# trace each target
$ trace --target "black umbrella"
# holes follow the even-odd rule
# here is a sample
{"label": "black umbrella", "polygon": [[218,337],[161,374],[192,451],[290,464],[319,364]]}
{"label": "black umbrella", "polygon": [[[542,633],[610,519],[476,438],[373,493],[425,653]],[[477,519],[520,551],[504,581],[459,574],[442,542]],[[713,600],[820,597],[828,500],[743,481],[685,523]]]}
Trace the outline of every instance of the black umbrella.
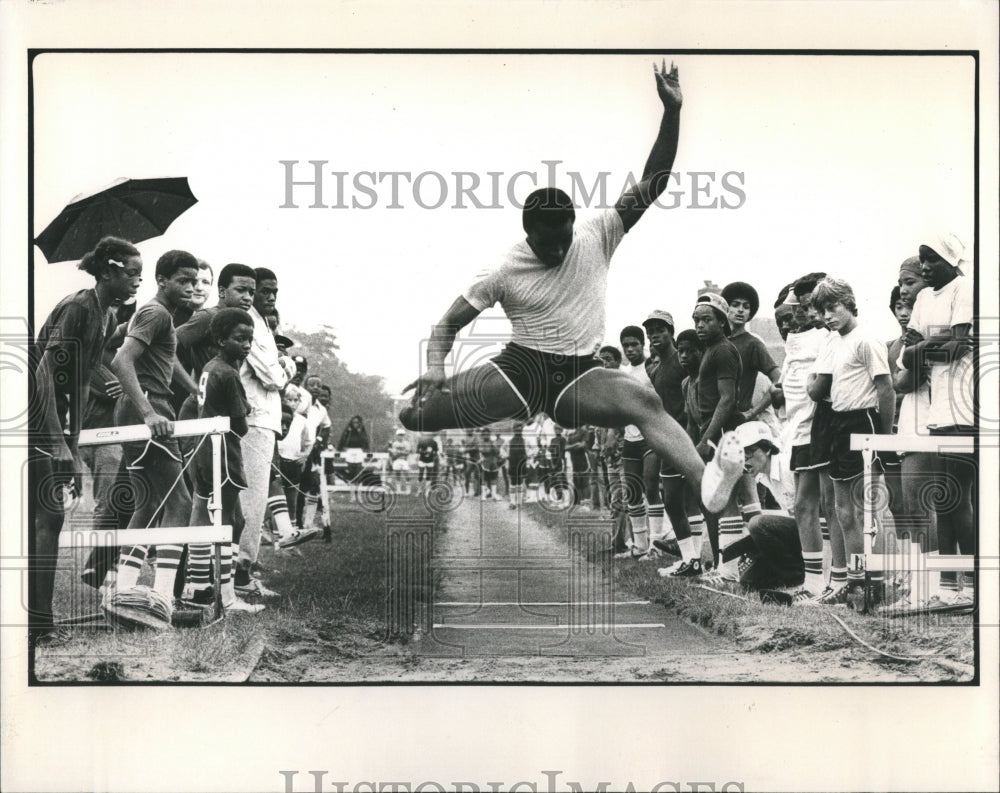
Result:
{"label": "black umbrella", "polygon": [[135,243],[163,234],[174,220],[198,201],[191,191],[186,177],[145,179],[121,179],[112,185],[94,194],[75,198],[34,240],[49,262],[78,260],[94,248],[102,237],[110,235],[120,237]]}

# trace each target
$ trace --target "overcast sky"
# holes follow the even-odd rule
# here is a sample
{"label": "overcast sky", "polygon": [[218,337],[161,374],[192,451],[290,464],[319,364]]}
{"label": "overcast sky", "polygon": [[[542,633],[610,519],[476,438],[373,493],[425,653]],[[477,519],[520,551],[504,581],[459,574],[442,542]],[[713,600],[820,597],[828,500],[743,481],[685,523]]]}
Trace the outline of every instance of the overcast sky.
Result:
{"label": "overcast sky", "polygon": [[[608,203],[643,166],[662,114],[648,55],[508,55],[46,54],[35,60],[35,234],[72,199],[122,177],[187,176],[199,201],[161,237],[139,244],[148,271],[140,301],[154,294],[154,262],[165,249],[185,248],[218,267],[232,260],[275,269],[280,279],[279,307],[285,324],[307,329],[330,324],[338,335],[340,356],[353,371],[382,375],[393,393],[418,374],[419,340],[470,280],[522,237],[517,203],[554,171],[556,186],[591,188],[605,173]],[[782,284],[807,271],[824,270],[850,280],[858,293],[861,317],[889,339],[896,329],[886,303],[900,263],[936,228],[953,228],[972,245],[974,61],[960,57],[681,56],[677,58],[684,97],[675,191],[643,218],[618,249],[609,278],[607,340],[657,307],[673,312],[679,330],[690,325],[691,304],[702,281],[748,280],[758,288],[766,314]],[[35,248],[36,321],[67,291],[91,285],[70,263],[49,265]],[[311,160],[322,160],[324,208],[313,208],[313,187],[293,187],[294,208],[286,207],[286,161],[295,161],[294,179],[313,179]],[[462,361],[472,364],[510,330],[505,320],[493,319],[475,327],[483,338]],[[392,180],[363,173],[405,172],[393,202]],[[581,218],[598,211],[577,192]],[[460,197],[456,180],[480,186]]]}

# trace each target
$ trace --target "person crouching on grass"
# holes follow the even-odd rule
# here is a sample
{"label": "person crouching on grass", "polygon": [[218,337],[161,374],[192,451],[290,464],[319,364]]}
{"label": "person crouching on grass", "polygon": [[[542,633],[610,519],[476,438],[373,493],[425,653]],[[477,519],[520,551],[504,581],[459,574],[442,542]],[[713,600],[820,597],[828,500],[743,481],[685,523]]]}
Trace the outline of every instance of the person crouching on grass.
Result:
{"label": "person crouching on grass", "polygon": [[[835,509],[843,535],[849,566],[847,587],[842,590],[842,602],[855,603],[861,593],[865,573],[864,565],[851,564],[852,559],[864,554],[862,499],[858,497],[857,484],[864,471],[862,452],[850,449],[852,434],[891,434],[895,410],[895,394],[892,386],[885,343],[858,324],[856,300],[852,289],[846,281],[827,277],[818,283],[812,295],[812,301],[832,334],[814,368],[817,376],[808,386],[809,397],[818,402],[829,394],[832,405],[832,425],[830,455],[830,476],[834,484]],[[882,598],[881,585],[873,587],[872,597],[877,604]],[[875,573],[871,578],[880,585],[881,574]]]}
{"label": "person crouching on grass", "polygon": [[[241,440],[248,430],[247,419],[249,407],[238,370],[249,353],[253,334],[253,319],[246,311],[235,308],[222,308],[212,317],[210,329],[219,346],[219,353],[204,366],[199,380],[197,398],[199,419],[228,416],[230,420],[230,429],[221,445],[222,467],[221,507],[223,524],[233,526],[232,543],[223,546],[221,554],[221,580],[222,602],[227,613],[241,612],[256,613],[264,609],[262,604],[250,604],[236,596],[232,571],[233,554],[238,552],[243,521],[238,509],[240,491],[247,487],[243,468]],[[190,523],[194,526],[209,525],[208,499],[213,495],[213,452],[210,443],[203,443],[199,448],[193,462],[195,484]],[[211,590],[202,589],[203,601],[211,602]]]}

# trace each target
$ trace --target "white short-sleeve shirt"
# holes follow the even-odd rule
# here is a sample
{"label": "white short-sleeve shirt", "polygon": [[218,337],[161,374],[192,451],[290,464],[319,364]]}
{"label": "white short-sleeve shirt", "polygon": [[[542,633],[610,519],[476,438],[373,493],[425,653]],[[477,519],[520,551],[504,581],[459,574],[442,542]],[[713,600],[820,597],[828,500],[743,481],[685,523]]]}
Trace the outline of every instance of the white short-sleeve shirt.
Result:
{"label": "white short-sleeve shirt", "polygon": [[[655,393],[655,390],[649,377],[644,362],[634,366],[627,363],[623,363],[619,370],[620,371]],[[637,426],[631,424],[624,427],[624,440],[631,442],[636,442],[644,440],[644,437]]]}
{"label": "white short-sleeve shirt", "polygon": [[480,311],[499,303],[512,324],[514,343],[545,353],[579,356],[590,354],[603,339],[605,330],[607,275],[611,257],[626,232],[617,211],[609,209],[590,219],[575,224],[573,240],[562,265],[547,267],[537,259],[525,240],[510,249],[499,267],[480,274],[462,295],[475,308]]}
{"label": "white short-sleeve shirt", "polygon": [[886,344],[861,325],[857,325],[848,334],[831,333],[828,341],[826,367],[831,377],[831,395],[832,409],[837,413],[878,407],[878,397],[874,382],[875,377],[890,374]]}
{"label": "white short-sleeve shirt", "polygon": [[[971,426],[975,424],[974,403],[973,355],[971,353],[952,363],[931,363],[929,367],[930,407],[927,423],[928,428],[945,427],[958,425]],[[954,326],[973,323],[974,293],[972,279],[960,275],[939,290],[924,288],[917,296],[908,327],[917,331],[925,338],[950,330]]]}

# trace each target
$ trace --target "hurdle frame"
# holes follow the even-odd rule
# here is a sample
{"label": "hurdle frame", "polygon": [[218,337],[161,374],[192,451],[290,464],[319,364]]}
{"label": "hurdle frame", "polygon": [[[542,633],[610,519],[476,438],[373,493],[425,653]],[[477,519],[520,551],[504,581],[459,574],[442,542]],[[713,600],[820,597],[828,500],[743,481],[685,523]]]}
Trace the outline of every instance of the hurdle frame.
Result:
{"label": "hurdle frame", "polygon": [[[345,458],[345,453],[331,449],[321,451],[320,476],[320,495],[324,516],[324,525],[329,527],[329,492],[348,492],[356,495],[360,490],[362,486],[358,484],[348,483],[340,485],[332,485],[328,483],[325,471],[325,460],[336,460]],[[384,511],[385,499],[386,475],[387,463],[389,455],[384,452],[364,452],[365,458],[363,465],[373,459],[379,462],[379,474],[382,481],[380,488]]]}
{"label": "hurdle frame", "polygon": [[[221,488],[221,447],[224,434],[230,430],[230,418],[220,417],[174,421],[169,437],[173,438],[209,435],[213,453],[213,491],[208,507],[212,522],[210,526],[194,526],[136,529],[62,529],[59,538],[59,547],[72,549],[137,545],[180,544],[210,544],[214,546],[215,601],[214,612],[216,621],[224,616],[221,587],[221,546],[232,541],[232,526],[222,524]],[[152,440],[152,432],[143,424],[81,430],[77,446],[92,446]],[[136,537],[139,532],[143,535],[141,540]]]}
{"label": "hurdle frame", "polygon": [[[872,501],[868,494],[872,492],[874,480],[873,466],[875,453],[881,451],[888,452],[949,454],[974,454],[976,450],[976,436],[911,436],[864,434],[852,434],[850,449],[862,452],[863,464],[863,523],[864,549],[862,562],[864,566],[865,582],[864,592],[866,610],[871,607],[871,573],[895,569],[885,563],[893,554],[874,552],[874,543],[879,530]],[[977,555],[954,555],[942,556],[937,552],[917,555],[913,550],[912,543],[905,557],[907,570],[913,572],[917,567],[926,572],[978,572]]]}

